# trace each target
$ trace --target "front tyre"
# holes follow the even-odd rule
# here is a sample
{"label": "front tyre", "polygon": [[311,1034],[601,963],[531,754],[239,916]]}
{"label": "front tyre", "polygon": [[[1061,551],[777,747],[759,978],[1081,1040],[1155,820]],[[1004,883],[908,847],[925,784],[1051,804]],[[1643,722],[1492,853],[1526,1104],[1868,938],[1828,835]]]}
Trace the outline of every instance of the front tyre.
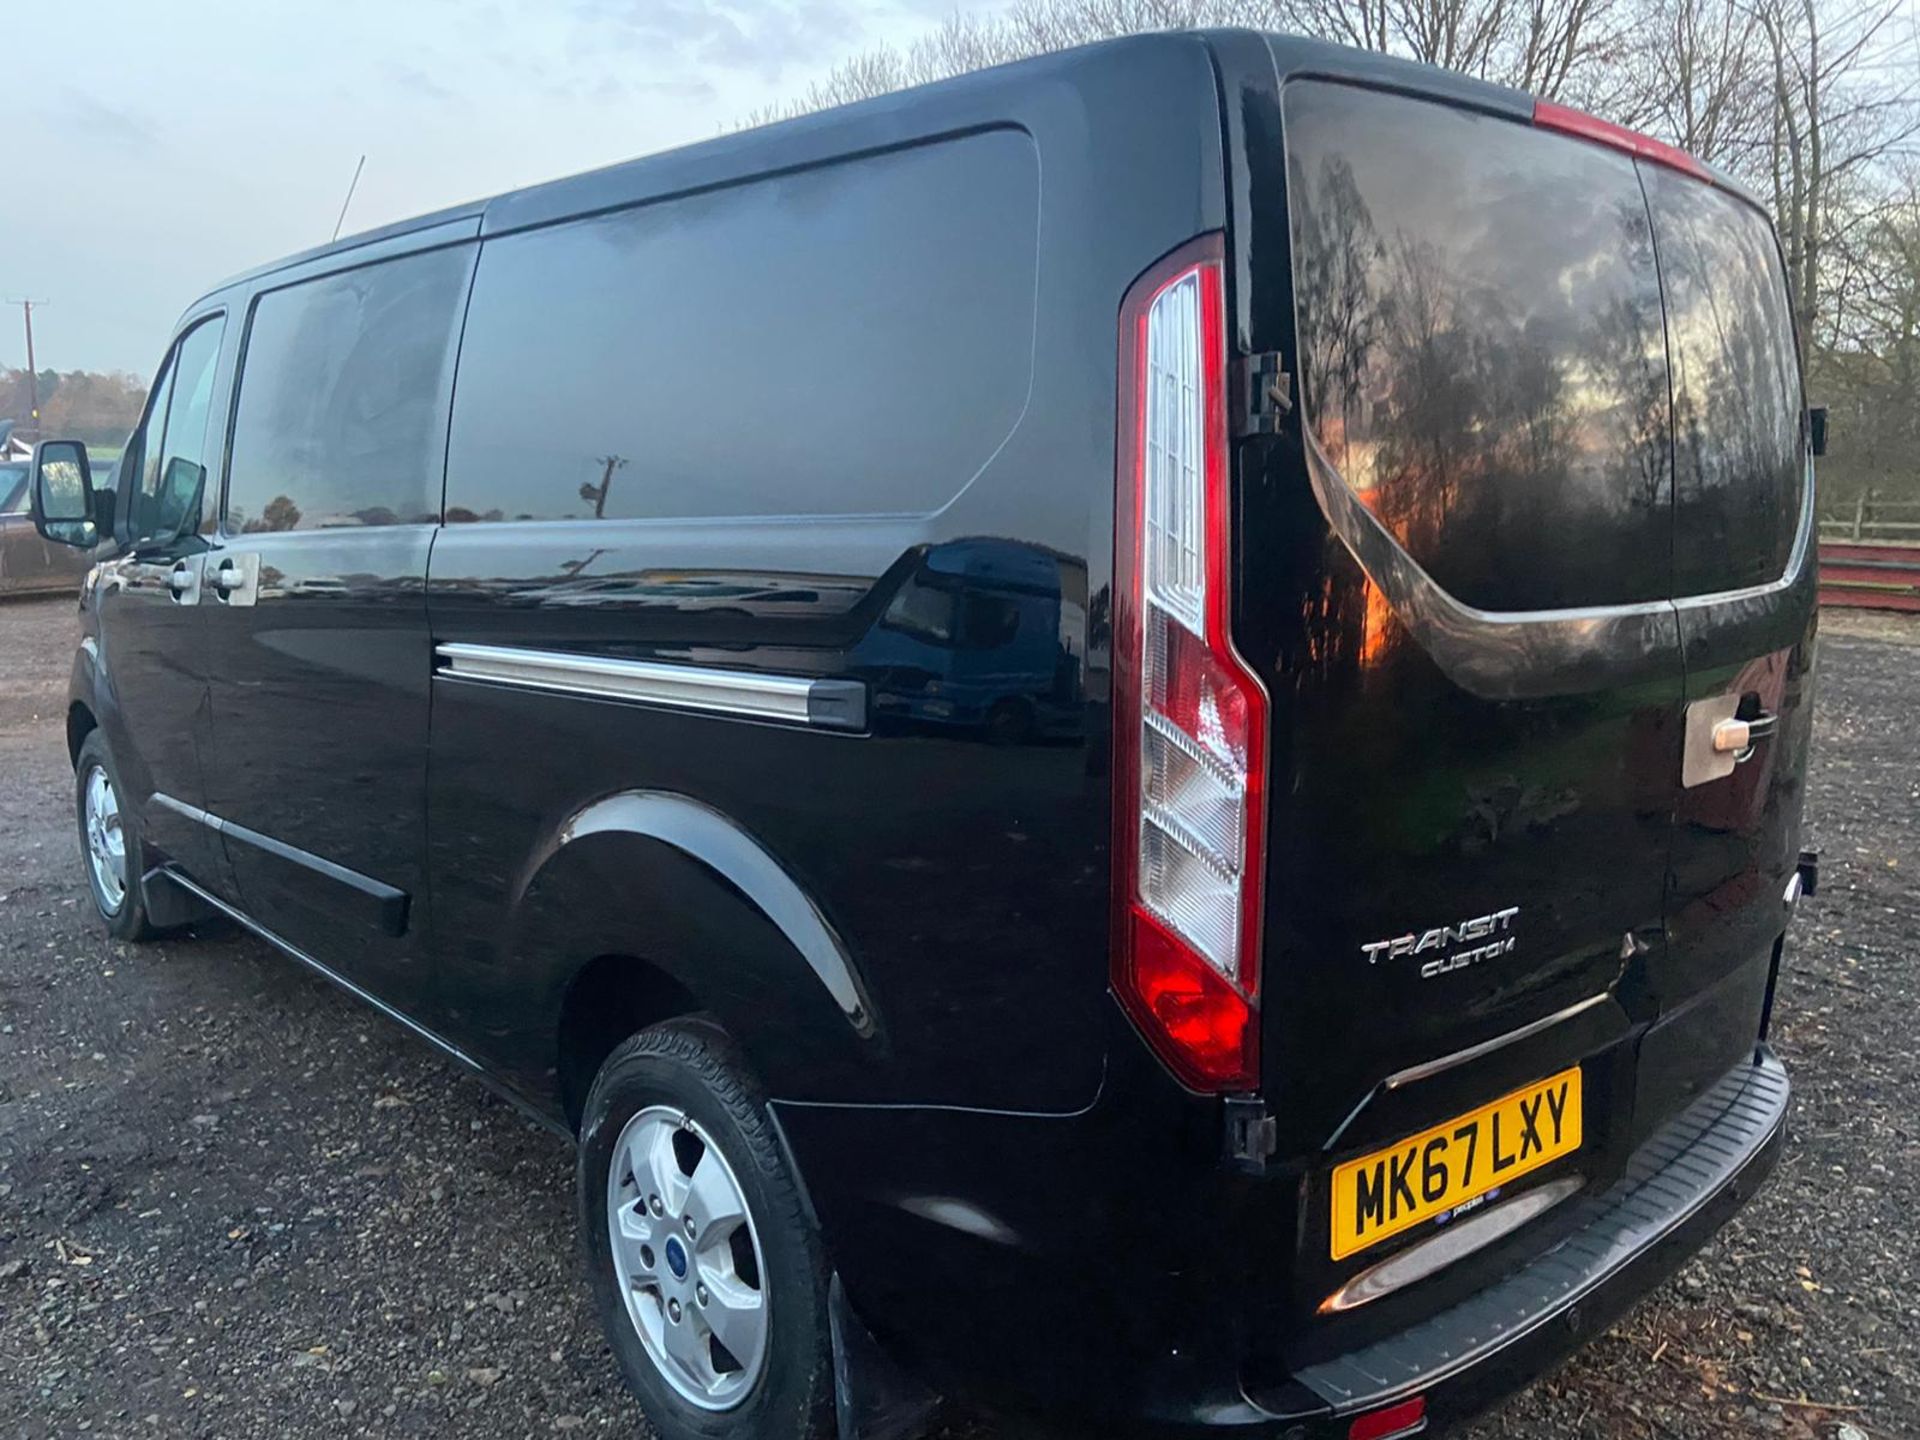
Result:
{"label": "front tyre", "polygon": [[577,1205],[596,1308],[624,1375],[662,1440],[751,1436],[758,1440],[815,1440],[833,1433],[832,1377],[822,1254],[756,1084],[725,1034],[712,1024],[692,1020],[649,1028],[621,1044],[603,1065],[587,1097],[578,1152]]}
{"label": "front tyre", "polygon": [[110,750],[102,733],[96,728],[84,740],[76,760],[76,818],[89,887],[98,914],[114,937],[131,942],[150,941],[160,933],[148,920],[140,879],[144,868],[137,823],[126,806],[126,795]]}

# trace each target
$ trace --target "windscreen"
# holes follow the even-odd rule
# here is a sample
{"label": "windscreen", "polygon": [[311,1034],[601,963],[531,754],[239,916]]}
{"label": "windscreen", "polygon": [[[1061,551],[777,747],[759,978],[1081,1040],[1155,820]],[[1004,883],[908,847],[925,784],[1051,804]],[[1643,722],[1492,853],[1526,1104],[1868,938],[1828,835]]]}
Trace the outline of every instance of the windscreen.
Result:
{"label": "windscreen", "polygon": [[1654,239],[1634,162],[1625,154],[1471,111],[1328,82],[1292,82],[1284,97],[1297,316],[1307,420],[1327,462],[1421,567],[1455,599],[1481,610],[1512,612],[1638,602],[1671,595],[1672,493],[1668,371]]}

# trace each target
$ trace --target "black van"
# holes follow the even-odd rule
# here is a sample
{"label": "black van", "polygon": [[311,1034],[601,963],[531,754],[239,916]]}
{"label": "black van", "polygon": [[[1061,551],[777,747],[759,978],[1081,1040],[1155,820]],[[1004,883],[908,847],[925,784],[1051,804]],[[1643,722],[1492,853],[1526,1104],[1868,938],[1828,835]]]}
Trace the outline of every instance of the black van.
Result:
{"label": "black van", "polygon": [[184,315],[107,513],[87,514],[83,450],[40,446],[36,514],[50,537],[118,542],[89,579],[67,723],[93,895],[112,933],[136,940],[220,911],[362,996],[578,1140],[578,1206],[588,1270],[614,1352],[662,1436],[904,1434],[938,1392],[1088,1428],[1363,1439],[1438,1430],[1538,1373],[1659,1280],[1750,1195],[1780,1149],[1789,1083],[1765,1041],[1798,870],[1814,649],[1810,438],[1779,246],[1752,197],[1681,152],[1521,94],[1317,42],[1226,32],[1158,35],[1052,56],[515,193],[301,254],[216,288]]}

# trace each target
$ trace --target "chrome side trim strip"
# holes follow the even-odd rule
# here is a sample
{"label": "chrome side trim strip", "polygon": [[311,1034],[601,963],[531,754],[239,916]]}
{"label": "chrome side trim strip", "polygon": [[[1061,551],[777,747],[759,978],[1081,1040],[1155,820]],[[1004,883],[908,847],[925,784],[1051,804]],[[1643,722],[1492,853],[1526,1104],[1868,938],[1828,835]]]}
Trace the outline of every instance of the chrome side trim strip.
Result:
{"label": "chrome side trim strip", "polygon": [[601,698],[623,699],[706,713],[780,721],[834,729],[865,729],[867,692],[863,682],[767,674],[682,664],[468,643],[438,644],[436,676]]}
{"label": "chrome side trim strip", "polygon": [[1603,992],[1506,1033],[1455,1052],[1394,1072],[1383,1083],[1383,1088],[1389,1091],[1426,1079],[1543,1032],[1610,999],[1610,994]]}
{"label": "chrome side trim strip", "polygon": [[371,911],[370,921],[382,932],[397,937],[406,933],[410,908],[410,893],[344,866],[156,790],[151,802],[207,827],[226,840],[241,843],[345,888],[365,902]]}
{"label": "chrome side trim strip", "polygon": [[205,810],[177,799],[163,792],[155,791],[151,797],[151,801],[188,819],[208,827],[218,832],[222,829],[223,823],[218,817]]}

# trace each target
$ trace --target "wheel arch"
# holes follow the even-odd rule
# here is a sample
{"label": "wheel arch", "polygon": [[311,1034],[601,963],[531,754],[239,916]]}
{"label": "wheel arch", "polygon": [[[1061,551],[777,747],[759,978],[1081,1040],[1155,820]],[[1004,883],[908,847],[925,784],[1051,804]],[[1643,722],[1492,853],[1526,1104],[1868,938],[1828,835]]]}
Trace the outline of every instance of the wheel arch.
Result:
{"label": "wheel arch", "polygon": [[70,766],[77,767],[80,750],[89,734],[99,728],[99,721],[88,704],[82,700],[72,700],[68,706],[65,729]]}
{"label": "wheel arch", "polygon": [[561,1003],[556,1044],[556,1094],[569,1129],[578,1135],[589,1088],[608,1056],[629,1036],[653,1025],[702,1013],[699,1000],[667,972],[638,955],[608,952],[587,961],[569,980]]}
{"label": "wheel arch", "polygon": [[885,1034],[855,961],[820,907],[768,848],[733,820],[700,801],[669,792],[627,791],[594,802],[570,817],[530,860],[512,896],[512,949],[545,974],[547,1055],[554,1106],[576,1130],[591,1079],[616,1044],[645,1026],[696,1014],[711,1018],[739,1045],[770,1095],[784,1099],[848,1093],[886,1052]]}

